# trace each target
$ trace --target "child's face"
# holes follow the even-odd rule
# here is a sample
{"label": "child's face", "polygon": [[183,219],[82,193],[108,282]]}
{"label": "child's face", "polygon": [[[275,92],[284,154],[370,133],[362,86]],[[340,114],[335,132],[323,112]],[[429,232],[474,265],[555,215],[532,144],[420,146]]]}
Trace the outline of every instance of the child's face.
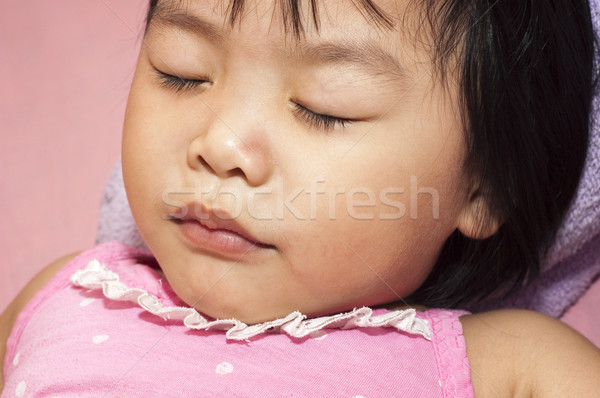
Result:
{"label": "child's face", "polygon": [[[306,36],[298,41],[289,33],[284,32],[280,9],[272,10],[273,0],[248,3],[242,21],[231,29],[225,19],[226,3],[211,1],[164,1],[173,5],[154,15],[142,48],[128,104],[123,141],[124,178],[132,210],[142,236],[156,257],[173,289],[186,303],[215,318],[235,317],[251,324],[283,316],[297,309],[310,316],[397,301],[413,292],[427,277],[445,240],[458,226],[468,202],[467,176],[463,175],[464,141],[458,119],[456,86],[436,84],[428,52],[416,45],[397,20],[396,30],[378,29],[347,1],[319,1],[320,32],[307,23]],[[393,16],[402,17],[407,1],[378,1],[378,5]],[[159,73],[206,81],[199,84],[188,82],[175,91],[179,82]],[[311,112],[353,120],[342,123],[321,119]],[[186,221],[168,219],[187,213]],[[407,13],[409,23],[417,8]]]}

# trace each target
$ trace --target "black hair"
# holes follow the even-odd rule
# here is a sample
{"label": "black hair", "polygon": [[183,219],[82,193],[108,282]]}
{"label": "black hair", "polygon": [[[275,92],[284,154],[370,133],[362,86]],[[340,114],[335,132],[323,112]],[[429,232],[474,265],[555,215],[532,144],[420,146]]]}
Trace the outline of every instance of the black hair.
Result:
{"label": "black hair", "polygon": [[465,1],[444,1],[434,29],[442,29],[459,15],[466,15],[468,20],[460,52],[461,98],[468,143],[467,167],[479,180],[492,216],[504,220],[497,233],[484,240],[468,239],[457,231],[448,239],[433,270],[425,282],[413,296],[415,301],[431,306],[457,306],[483,298],[495,292],[507,294],[539,275],[541,261],[549,248],[576,191],[584,164],[588,144],[590,107],[595,86],[594,65],[596,43],[587,0]]}
{"label": "black hair", "polygon": [[[432,53],[435,67],[443,77],[446,69],[454,59],[458,76],[461,113],[467,145],[465,171],[479,181],[479,194],[484,197],[486,206],[480,210],[491,219],[503,221],[497,232],[487,239],[470,239],[456,231],[449,237],[429,277],[410,297],[411,301],[431,307],[453,307],[466,305],[494,293],[509,293],[539,275],[542,259],[550,245],[576,191],[583,167],[588,143],[589,115],[595,85],[594,66],[596,43],[587,0],[412,0],[423,12],[433,42]],[[301,0],[282,0],[279,4],[285,27],[298,37],[303,34]],[[349,0],[353,5],[379,28],[393,28],[393,20],[371,0]],[[229,0],[229,21],[232,26],[242,15],[245,0]],[[319,25],[317,0],[308,0],[313,22],[317,30]],[[147,22],[151,20],[159,0],[150,0]]]}

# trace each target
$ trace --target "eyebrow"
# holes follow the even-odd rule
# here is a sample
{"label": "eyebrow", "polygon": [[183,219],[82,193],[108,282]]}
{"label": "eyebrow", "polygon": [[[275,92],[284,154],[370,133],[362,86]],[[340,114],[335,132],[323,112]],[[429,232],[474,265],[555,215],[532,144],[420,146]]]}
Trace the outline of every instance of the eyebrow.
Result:
{"label": "eyebrow", "polygon": [[[406,78],[406,72],[397,59],[374,41],[355,42],[351,41],[333,41],[315,44],[303,42],[290,51],[288,55],[296,59],[304,59],[316,65],[327,66],[342,66],[355,65],[360,67],[368,73],[377,77],[384,76],[397,80]],[[176,7],[167,7],[168,2],[158,4],[150,20],[150,26],[178,28],[197,36],[204,37],[217,44],[225,43],[227,35],[223,27],[188,13]]]}
{"label": "eyebrow", "polygon": [[356,65],[363,68],[369,73],[376,76],[385,75],[392,78],[398,79],[402,79],[406,77],[406,72],[397,59],[376,43],[371,41],[361,42],[342,42],[327,42],[314,45],[310,44],[304,44],[299,52],[313,63],[320,65]]}
{"label": "eyebrow", "polygon": [[172,7],[167,7],[165,3],[159,3],[151,17],[149,24],[152,27],[156,26],[161,27],[171,27],[178,28],[196,35],[205,37],[216,43],[221,43],[225,41],[224,29],[220,26],[187,13],[185,11]]}

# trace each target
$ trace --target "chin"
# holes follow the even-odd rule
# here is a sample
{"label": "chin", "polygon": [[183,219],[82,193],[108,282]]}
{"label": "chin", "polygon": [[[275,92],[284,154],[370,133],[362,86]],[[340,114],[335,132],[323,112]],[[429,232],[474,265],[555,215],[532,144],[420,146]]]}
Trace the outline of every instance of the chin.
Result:
{"label": "chin", "polygon": [[248,302],[243,305],[236,305],[232,303],[225,303],[221,301],[217,303],[203,302],[193,306],[199,313],[213,319],[235,319],[249,325],[262,323],[284,317],[294,310],[283,313],[272,311],[265,311],[264,306],[248,306]]}

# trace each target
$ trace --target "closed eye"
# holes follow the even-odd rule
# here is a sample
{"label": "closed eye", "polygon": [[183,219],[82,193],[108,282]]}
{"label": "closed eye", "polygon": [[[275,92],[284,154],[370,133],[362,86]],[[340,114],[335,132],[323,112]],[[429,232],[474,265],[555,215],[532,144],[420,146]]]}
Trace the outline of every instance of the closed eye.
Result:
{"label": "closed eye", "polygon": [[156,74],[159,80],[159,83],[162,87],[173,90],[177,93],[183,91],[191,90],[205,83],[208,83],[208,80],[200,79],[190,79],[177,76],[169,74],[156,70]]}
{"label": "closed eye", "polygon": [[329,131],[338,126],[342,128],[348,124],[356,120],[317,113],[299,104],[294,103],[293,111],[296,116],[305,121],[312,127],[322,130]]}
{"label": "closed eye", "polygon": [[[355,120],[323,114],[315,112],[299,104],[294,103],[293,111],[297,116],[305,121],[312,127],[322,130],[329,131],[338,126],[342,128]],[[191,79],[169,74],[156,70],[156,74],[162,87],[173,90],[177,93],[184,91],[191,90],[209,82],[208,80],[202,79]]]}

